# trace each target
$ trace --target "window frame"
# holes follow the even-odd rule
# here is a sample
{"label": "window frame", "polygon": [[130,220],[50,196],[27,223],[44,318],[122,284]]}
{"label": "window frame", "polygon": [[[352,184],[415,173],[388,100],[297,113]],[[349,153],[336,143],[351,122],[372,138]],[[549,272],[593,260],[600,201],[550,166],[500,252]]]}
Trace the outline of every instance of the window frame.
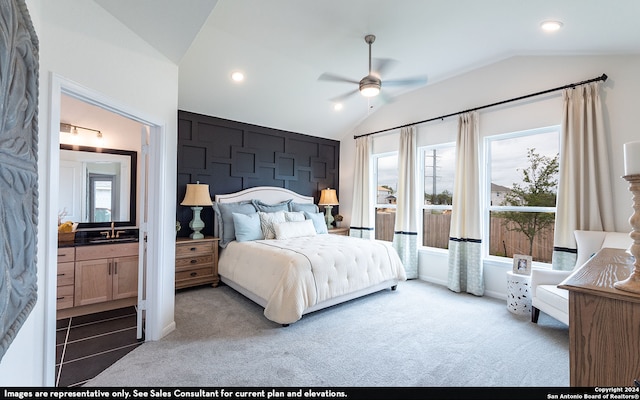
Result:
{"label": "window frame", "polygon": [[[512,262],[513,257],[502,257],[489,254],[491,237],[490,226],[492,212],[510,211],[523,212],[553,212],[557,217],[557,202],[555,207],[523,206],[496,206],[491,204],[491,142],[496,141],[510,139],[554,132],[558,132],[558,154],[562,155],[560,138],[561,130],[561,125],[553,125],[549,126],[493,135],[484,137],[483,145],[484,147],[484,164],[482,180],[483,189],[481,195],[483,208],[482,233],[483,240],[482,253],[485,260],[504,263],[508,260]],[[533,265],[539,268],[550,269],[553,264],[537,261],[533,261]]]}

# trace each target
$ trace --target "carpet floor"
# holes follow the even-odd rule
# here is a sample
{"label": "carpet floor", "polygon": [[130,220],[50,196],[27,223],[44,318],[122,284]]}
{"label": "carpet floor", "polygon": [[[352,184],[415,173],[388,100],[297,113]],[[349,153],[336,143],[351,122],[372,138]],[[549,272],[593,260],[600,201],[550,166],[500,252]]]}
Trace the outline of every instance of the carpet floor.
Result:
{"label": "carpet floor", "polygon": [[386,290],[304,316],[301,320],[285,328],[266,319],[262,308],[226,286],[193,288],[177,292],[175,308],[176,330],[160,340],[140,345],[90,381],[84,386],[194,386],[207,387],[244,386],[405,387],[504,387],[569,386],[569,335],[567,326],[541,313],[538,324],[531,323],[528,316],[517,316],[507,311],[506,300],[455,293],[442,286],[418,280],[400,283],[396,291]]}

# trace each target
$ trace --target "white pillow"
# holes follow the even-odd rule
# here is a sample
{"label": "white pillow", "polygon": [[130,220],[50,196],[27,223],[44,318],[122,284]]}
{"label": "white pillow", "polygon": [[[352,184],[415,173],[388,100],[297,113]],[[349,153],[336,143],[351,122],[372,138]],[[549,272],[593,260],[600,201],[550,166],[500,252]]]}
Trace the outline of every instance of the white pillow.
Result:
{"label": "white pillow", "polygon": [[302,212],[285,212],[285,220],[288,222],[304,221],[306,219],[304,213]]}
{"label": "white pillow", "polygon": [[285,211],[269,212],[271,213],[263,212],[258,212],[259,215],[261,228],[265,239],[274,239],[276,235],[275,234],[274,225],[280,223],[286,222],[285,215]]}
{"label": "white pillow", "polygon": [[299,221],[279,223],[274,226],[276,239],[286,239],[299,237],[312,236],[316,236],[316,231],[312,220],[305,220],[303,221]]}

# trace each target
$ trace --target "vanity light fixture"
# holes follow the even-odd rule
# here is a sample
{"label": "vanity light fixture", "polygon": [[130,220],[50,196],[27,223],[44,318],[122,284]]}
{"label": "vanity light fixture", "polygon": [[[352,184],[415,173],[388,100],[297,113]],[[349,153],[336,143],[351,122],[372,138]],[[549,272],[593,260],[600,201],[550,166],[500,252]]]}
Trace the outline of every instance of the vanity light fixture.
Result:
{"label": "vanity light fixture", "polygon": [[196,184],[187,184],[185,196],[180,205],[186,206],[190,206],[193,211],[193,219],[190,221],[189,226],[193,231],[190,235],[190,239],[203,239],[204,235],[200,232],[205,226],[205,225],[200,216],[201,211],[203,207],[201,206],[209,206],[213,205],[209,192],[209,184],[200,184],[198,180]]}
{"label": "vanity light fixture", "polygon": [[79,135],[78,129],[96,132],[97,136],[99,140],[102,140],[103,136],[102,132],[99,130],[94,129],[65,123],[60,123],[60,132],[66,133],[70,133],[75,136]]}

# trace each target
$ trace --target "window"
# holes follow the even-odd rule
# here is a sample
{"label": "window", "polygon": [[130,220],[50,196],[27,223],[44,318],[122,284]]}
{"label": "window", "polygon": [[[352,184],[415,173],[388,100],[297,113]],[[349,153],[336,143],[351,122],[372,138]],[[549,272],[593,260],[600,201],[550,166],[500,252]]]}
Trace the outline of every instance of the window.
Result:
{"label": "window", "polygon": [[534,261],[550,264],[553,251],[553,239],[558,179],[559,155],[559,126],[490,137],[486,139],[487,161],[488,223],[484,225],[488,231],[489,243],[489,255],[510,258],[515,254],[531,255]]}
{"label": "window", "polygon": [[398,153],[388,153],[374,156],[374,179],[376,191],[375,238],[381,240],[392,241],[394,232],[396,207],[396,194],[398,187]]}
{"label": "window", "polygon": [[455,170],[455,143],[426,147],[421,152],[424,195],[422,207],[423,223],[422,242],[423,246],[448,249]]}

